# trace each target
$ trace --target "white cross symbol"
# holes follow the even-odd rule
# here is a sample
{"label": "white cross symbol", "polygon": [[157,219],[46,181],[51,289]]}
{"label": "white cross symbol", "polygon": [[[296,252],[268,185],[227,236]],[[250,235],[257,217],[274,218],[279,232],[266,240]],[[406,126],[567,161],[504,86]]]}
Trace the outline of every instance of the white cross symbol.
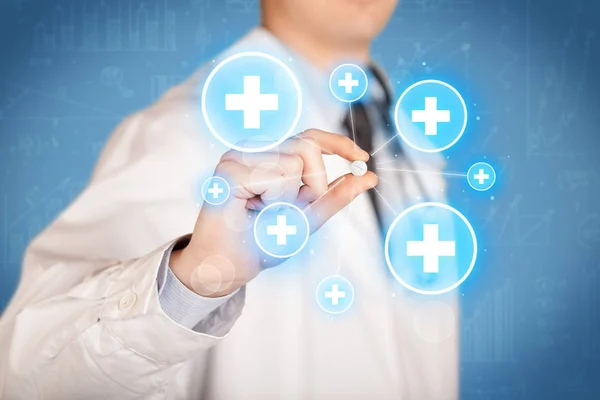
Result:
{"label": "white cross symbol", "polygon": [[349,72],[345,73],[345,77],[346,78],[338,80],[338,86],[346,87],[345,88],[345,93],[348,94],[352,93],[353,87],[355,87],[359,86],[359,81],[352,78],[352,73]]}
{"label": "white cross symbol", "polygon": [[480,168],[478,172],[478,173],[473,176],[474,179],[479,181],[479,185],[483,185],[484,184],[486,180],[490,178],[489,174],[485,174],[483,169]]}
{"label": "white cross symbol", "polygon": [[346,297],[346,293],[344,291],[340,291],[338,285],[339,284],[332,284],[331,291],[326,291],[325,293],[325,297],[331,299],[332,306],[333,305],[338,305],[339,301],[340,298],[344,298]]}
{"label": "white cross symbol", "polygon": [[437,97],[425,97],[425,110],[412,110],[412,122],[425,122],[425,135],[437,135],[437,124],[443,122],[450,122],[450,110],[437,110]]}
{"label": "white cross symbol", "polygon": [[224,193],[224,189],[220,188],[219,185],[215,182],[214,181],[212,188],[210,188],[206,191],[213,196],[213,199],[218,199],[216,198],[220,195],[218,194]]}
{"label": "white cross symbol", "polygon": [[278,94],[260,94],[260,76],[244,76],[244,94],[227,94],[225,109],[229,111],[243,111],[244,115],[244,129],[260,129],[260,115],[261,111],[278,111]]}
{"label": "white cross symbol", "polygon": [[297,235],[297,227],[292,225],[288,226],[287,223],[287,219],[285,215],[277,215],[277,225],[267,225],[267,235],[272,236],[274,235],[277,236],[277,245],[287,245],[287,235]]}
{"label": "white cross symbol", "polygon": [[423,229],[423,241],[407,241],[407,256],[423,256],[423,273],[439,273],[439,257],[444,256],[455,256],[455,241],[439,241],[439,229],[438,224],[424,224]]}

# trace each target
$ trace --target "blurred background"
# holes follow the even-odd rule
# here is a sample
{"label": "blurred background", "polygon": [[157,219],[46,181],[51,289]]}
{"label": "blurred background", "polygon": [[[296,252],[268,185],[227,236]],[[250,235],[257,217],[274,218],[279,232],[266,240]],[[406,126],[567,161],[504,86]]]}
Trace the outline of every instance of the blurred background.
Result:
{"label": "blurred background", "polygon": [[[475,228],[482,250],[473,273],[460,289],[462,296],[461,399],[600,399],[600,211],[598,204],[600,177],[600,40],[598,24],[600,0],[402,0],[387,30],[375,43],[374,54],[393,80],[397,94],[416,81],[427,78],[447,80],[461,92],[469,106],[469,124],[461,142],[443,154],[448,157],[448,170],[463,173],[476,161],[487,161],[496,167],[498,182],[489,192],[474,192],[463,179],[450,179],[450,203],[468,216]],[[0,311],[6,306],[18,281],[22,256],[28,241],[54,218],[86,184],[99,152],[111,131],[126,115],[144,107],[249,30],[258,20],[258,0],[0,0]]]}

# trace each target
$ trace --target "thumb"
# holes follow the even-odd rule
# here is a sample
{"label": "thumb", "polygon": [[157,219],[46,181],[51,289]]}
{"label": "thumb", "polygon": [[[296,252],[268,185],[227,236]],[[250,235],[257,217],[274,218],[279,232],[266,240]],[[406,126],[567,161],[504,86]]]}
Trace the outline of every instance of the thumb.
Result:
{"label": "thumb", "polygon": [[311,224],[311,229],[313,232],[321,227],[324,223],[349,204],[359,195],[376,186],[378,182],[377,175],[370,171],[363,176],[358,177],[349,173],[338,178],[329,184],[327,192],[321,197],[309,204],[304,209],[305,213]]}

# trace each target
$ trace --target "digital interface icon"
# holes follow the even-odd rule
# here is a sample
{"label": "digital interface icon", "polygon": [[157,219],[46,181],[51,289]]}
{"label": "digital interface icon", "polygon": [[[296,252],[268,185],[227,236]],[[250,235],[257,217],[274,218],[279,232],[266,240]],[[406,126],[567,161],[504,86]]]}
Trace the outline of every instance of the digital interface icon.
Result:
{"label": "digital interface icon", "polygon": [[417,293],[431,295],[440,294],[453,290],[466,280],[474,267],[477,255],[477,240],[472,225],[459,211],[445,204],[433,202],[427,202],[411,206],[398,215],[389,228],[385,242],[385,256],[389,270],[399,283],[408,289]]}
{"label": "digital interface icon", "polygon": [[266,94],[261,92],[261,77],[257,75],[243,75],[243,93],[230,93],[225,95],[225,111],[240,111],[242,114],[244,129],[261,129],[261,112],[266,111],[279,111],[279,95],[275,93]]}
{"label": "digital interface icon", "polygon": [[368,87],[368,79],[367,75],[363,69],[357,65],[353,64],[342,64],[333,70],[330,76],[329,83],[330,90],[334,97],[343,102],[353,102],[362,98],[367,91]]}
{"label": "digital interface icon", "polygon": [[265,53],[255,52],[246,52],[233,55],[220,62],[209,74],[202,89],[202,114],[209,131],[222,143],[229,148],[244,152],[262,152],[275,147],[293,134],[300,118],[302,106],[302,96],[299,84],[291,69],[279,59]]}
{"label": "digital interface icon", "polygon": [[225,203],[229,198],[231,189],[228,183],[224,178],[218,176],[214,176],[206,179],[203,184],[201,190],[202,197],[205,202],[214,205],[219,205]]}
{"label": "digital interface icon", "polygon": [[462,136],[465,130],[467,122],[467,108],[464,100],[458,91],[447,83],[437,80],[423,80],[412,85],[405,90],[397,101],[394,113],[395,123],[398,133],[405,142],[414,149],[424,152],[439,152],[447,149],[454,145]]}
{"label": "digital interface icon", "polygon": [[348,310],[352,305],[354,301],[354,289],[350,282],[345,278],[339,275],[333,275],[323,279],[318,285],[316,291],[316,300],[320,308],[324,311],[331,314],[339,314]]}
{"label": "digital interface icon", "polygon": [[480,191],[484,191],[488,190],[494,186],[496,179],[496,173],[494,169],[490,164],[483,162],[478,162],[470,167],[467,173],[467,180],[470,186],[475,190]]}
{"label": "digital interface icon", "polygon": [[262,251],[271,256],[277,258],[285,258],[290,257],[300,252],[306,246],[310,232],[308,220],[306,216],[302,210],[293,204],[282,202],[278,202],[269,205],[262,210],[256,218],[254,226],[254,235],[257,245]]}

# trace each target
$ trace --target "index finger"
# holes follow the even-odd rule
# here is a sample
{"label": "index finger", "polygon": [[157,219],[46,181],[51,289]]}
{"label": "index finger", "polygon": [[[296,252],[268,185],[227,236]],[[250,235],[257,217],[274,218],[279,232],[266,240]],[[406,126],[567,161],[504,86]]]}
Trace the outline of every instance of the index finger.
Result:
{"label": "index finger", "polygon": [[351,139],[345,136],[316,129],[310,129],[298,135],[298,137],[311,139],[320,147],[323,154],[337,155],[351,162],[358,161],[367,161],[371,157],[366,151],[362,149]]}

